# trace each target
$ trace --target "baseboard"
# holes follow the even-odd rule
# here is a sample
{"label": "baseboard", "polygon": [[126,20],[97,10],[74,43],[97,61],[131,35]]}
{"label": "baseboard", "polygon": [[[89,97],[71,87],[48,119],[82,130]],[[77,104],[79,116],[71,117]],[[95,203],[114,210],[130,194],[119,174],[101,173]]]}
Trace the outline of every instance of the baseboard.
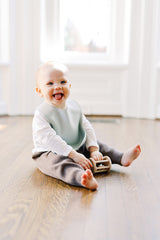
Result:
{"label": "baseboard", "polygon": [[160,105],[157,106],[156,119],[160,119]]}

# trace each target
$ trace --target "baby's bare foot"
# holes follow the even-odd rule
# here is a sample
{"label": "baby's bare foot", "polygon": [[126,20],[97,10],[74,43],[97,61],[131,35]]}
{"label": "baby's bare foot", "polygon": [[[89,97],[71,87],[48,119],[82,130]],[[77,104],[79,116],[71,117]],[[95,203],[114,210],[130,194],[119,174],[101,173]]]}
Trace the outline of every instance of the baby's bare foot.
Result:
{"label": "baby's bare foot", "polygon": [[89,189],[95,190],[96,188],[97,190],[98,185],[96,180],[93,175],[90,169],[87,169],[83,175],[81,177],[81,184],[85,187]]}
{"label": "baby's bare foot", "polygon": [[139,155],[141,151],[140,145],[136,145],[136,146],[131,148],[124,153],[122,157],[121,162],[122,166],[128,167]]}

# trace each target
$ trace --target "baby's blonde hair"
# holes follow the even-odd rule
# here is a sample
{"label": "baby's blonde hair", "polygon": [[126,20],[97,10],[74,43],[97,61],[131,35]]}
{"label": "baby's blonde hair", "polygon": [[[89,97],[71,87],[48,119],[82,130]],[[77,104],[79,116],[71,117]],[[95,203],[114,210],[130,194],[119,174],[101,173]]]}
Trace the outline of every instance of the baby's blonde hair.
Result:
{"label": "baby's blonde hair", "polygon": [[40,86],[39,85],[39,81],[40,77],[43,72],[51,69],[54,70],[59,70],[63,72],[65,74],[67,74],[68,70],[67,66],[62,63],[57,62],[53,61],[48,61],[48,62],[41,64],[38,68],[36,72],[36,87]]}

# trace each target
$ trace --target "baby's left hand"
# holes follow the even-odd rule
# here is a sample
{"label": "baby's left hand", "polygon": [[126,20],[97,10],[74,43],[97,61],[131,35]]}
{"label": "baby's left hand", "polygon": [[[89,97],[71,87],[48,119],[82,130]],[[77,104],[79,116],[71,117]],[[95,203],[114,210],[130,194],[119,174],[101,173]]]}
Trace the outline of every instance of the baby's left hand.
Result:
{"label": "baby's left hand", "polygon": [[94,151],[90,153],[90,157],[94,159],[96,161],[98,161],[103,160],[103,156],[102,153],[101,153],[97,150],[98,151]]}

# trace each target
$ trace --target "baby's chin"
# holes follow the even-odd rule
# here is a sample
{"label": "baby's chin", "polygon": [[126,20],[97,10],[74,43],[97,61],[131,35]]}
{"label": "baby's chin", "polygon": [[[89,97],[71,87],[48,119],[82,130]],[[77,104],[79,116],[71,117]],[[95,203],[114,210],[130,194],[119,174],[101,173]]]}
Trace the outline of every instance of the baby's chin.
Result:
{"label": "baby's chin", "polygon": [[63,109],[65,109],[66,105],[66,98],[65,100],[64,95],[62,98],[58,100],[54,98],[54,99],[49,103],[55,107]]}

